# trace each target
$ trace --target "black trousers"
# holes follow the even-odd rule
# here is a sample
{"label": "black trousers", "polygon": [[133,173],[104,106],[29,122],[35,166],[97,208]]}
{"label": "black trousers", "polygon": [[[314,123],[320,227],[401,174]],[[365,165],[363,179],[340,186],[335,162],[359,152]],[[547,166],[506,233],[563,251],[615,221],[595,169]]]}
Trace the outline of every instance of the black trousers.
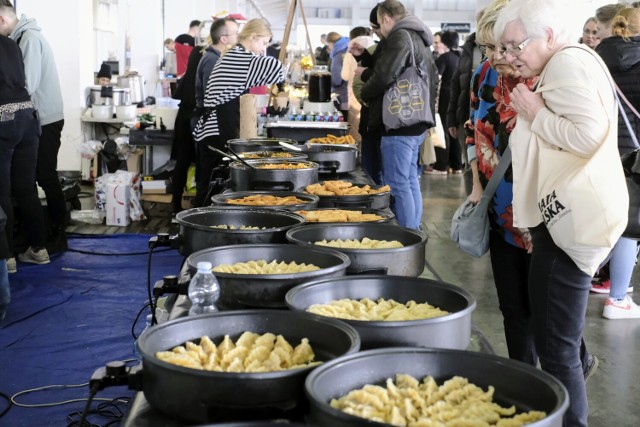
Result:
{"label": "black trousers", "polygon": [[175,135],[172,148],[172,157],[176,162],[172,177],[172,209],[175,214],[182,210],[182,197],[187,181],[188,170],[191,164],[196,161],[196,149],[192,134],[191,119],[193,108],[180,106],[175,121],[174,130]]}
{"label": "black trousers", "polygon": [[43,126],[39,142],[36,181],[44,191],[46,197],[48,210],[52,220],[53,228],[65,228],[67,223],[67,216],[66,203],[57,172],[57,160],[59,151],[61,144],[61,133],[64,126],[64,120],[60,120]]}
{"label": "black trousers", "polygon": [[209,190],[211,181],[214,179],[214,169],[222,164],[222,156],[208,148],[209,145],[224,151],[227,139],[221,136],[207,137],[204,140],[197,142],[197,156],[198,158],[196,167],[197,169],[196,195],[194,203],[196,207],[207,206],[211,205]]}
{"label": "black trousers", "polygon": [[531,257],[526,250],[509,244],[499,233],[491,230],[490,239],[490,251],[491,263],[500,309],[503,316],[503,322],[509,357],[531,365],[536,366],[538,361],[535,348],[531,308],[528,289],[529,275],[529,269]]}

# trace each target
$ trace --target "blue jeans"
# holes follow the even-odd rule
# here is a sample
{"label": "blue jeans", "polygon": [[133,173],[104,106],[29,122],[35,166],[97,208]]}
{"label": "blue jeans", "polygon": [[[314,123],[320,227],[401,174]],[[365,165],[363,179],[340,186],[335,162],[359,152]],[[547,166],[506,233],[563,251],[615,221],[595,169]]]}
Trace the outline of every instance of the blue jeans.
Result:
{"label": "blue jeans", "polygon": [[588,295],[591,288],[591,277],[580,270],[567,254],[555,245],[545,225],[541,224],[530,229],[533,247],[531,258],[529,280],[529,291],[532,314],[535,345],[542,369],[555,377],[564,384],[569,393],[570,405],[564,417],[564,425],[574,427],[587,427],[588,405],[583,364],[589,356],[582,340],[584,328]]}
{"label": "blue jeans", "polygon": [[609,271],[611,282],[610,297],[614,299],[621,299],[625,297],[630,283],[636,260],[638,245],[636,240],[632,240],[621,236],[612,250],[609,265]]}
{"label": "blue jeans", "polygon": [[33,247],[43,247],[46,242],[46,234],[43,209],[38,197],[36,187],[36,170],[40,132],[40,127],[37,113],[33,108],[16,111],[13,120],[0,121],[0,203],[7,216],[6,234],[10,253],[13,253],[13,229],[14,217],[11,196],[15,197],[18,207],[18,211],[26,229],[29,244]]}
{"label": "blue jeans", "polygon": [[9,280],[8,276],[7,263],[6,259],[2,259],[4,260],[0,260],[0,320],[3,319],[6,312],[6,309],[10,301],[11,297],[10,293]]}
{"label": "blue jeans", "polygon": [[424,140],[424,134],[416,136],[383,136],[381,140],[381,152],[385,183],[391,187],[391,192],[394,198],[394,204],[393,209],[399,224],[410,229],[418,229],[422,218],[422,196],[418,179],[417,166],[420,146]]}

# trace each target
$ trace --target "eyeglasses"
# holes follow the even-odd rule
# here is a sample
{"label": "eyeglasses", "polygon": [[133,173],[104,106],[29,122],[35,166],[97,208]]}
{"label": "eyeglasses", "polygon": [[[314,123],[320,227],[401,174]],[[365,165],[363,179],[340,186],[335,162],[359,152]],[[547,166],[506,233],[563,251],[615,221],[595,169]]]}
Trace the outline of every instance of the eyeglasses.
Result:
{"label": "eyeglasses", "polygon": [[502,56],[507,56],[505,55],[510,54],[515,57],[519,57],[523,52],[524,49],[529,43],[532,39],[533,38],[529,37],[515,47],[511,47],[507,48],[506,46],[502,46],[498,51]]}
{"label": "eyeglasses", "polygon": [[495,45],[478,45],[479,49],[483,56],[484,55],[486,58],[487,54],[487,50],[495,50]]}

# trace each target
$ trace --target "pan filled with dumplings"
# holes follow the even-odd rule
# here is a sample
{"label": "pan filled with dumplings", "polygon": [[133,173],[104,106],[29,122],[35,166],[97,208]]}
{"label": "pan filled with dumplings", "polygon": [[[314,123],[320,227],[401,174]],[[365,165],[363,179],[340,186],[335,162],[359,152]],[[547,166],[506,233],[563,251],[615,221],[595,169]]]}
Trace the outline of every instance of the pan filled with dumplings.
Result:
{"label": "pan filled with dumplings", "polygon": [[237,161],[230,164],[230,186],[232,190],[237,191],[265,190],[284,191],[292,191],[298,188],[314,183],[318,181],[319,165],[314,162],[303,160],[291,161],[287,159],[255,159],[253,160],[246,160],[242,163]]}
{"label": "pan filled with dumplings", "polygon": [[428,279],[380,275],[360,275],[325,279],[305,283],[292,288],[286,295],[285,301],[291,310],[312,313],[319,316],[339,319],[353,326],[360,333],[362,349],[402,346],[443,348],[464,350],[469,346],[471,331],[471,315],[477,304],[472,295],[463,289],[453,285]]}
{"label": "pan filled with dumplings", "polygon": [[179,250],[182,255],[187,256],[197,251],[208,248],[236,244],[269,243],[287,243],[285,232],[294,227],[305,223],[305,218],[286,210],[278,210],[254,207],[228,206],[226,207],[213,207],[195,208],[183,211],[176,215],[176,219],[179,225],[180,243]]}
{"label": "pan filled with dumplings", "polygon": [[305,193],[320,197],[318,207],[360,208],[381,209],[385,209],[390,206],[391,196],[391,188],[387,185],[379,185],[363,183],[357,183],[341,180],[329,180],[307,185],[299,190]]}
{"label": "pan filled with dumplings", "polygon": [[262,308],[285,308],[285,294],[294,286],[304,282],[326,277],[337,277],[344,276],[350,263],[349,257],[342,253],[328,248],[314,247],[303,247],[287,244],[245,244],[209,248],[191,254],[186,261],[187,269],[191,275],[196,274],[198,261],[210,261],[213,267],[212,271],[220,285],[220,297],[218,304],[221,309]]}
{"label": "pan filled with dumplings", "polygon": [[225,192],[212,196],[211,201],[214,206],[244,206],[293,211],[304,209],[315,209],[318,205],[319,197],[299,192],[283,191],[238,191],[236,192]]}
{"label": "pan filled with dumplings", "polygon": [[142,381],[140,387],[149,403],[166,415],[195,423],[205,423],[229,417],[229,412],[252,413],[286,411],[304,404],[303,381],[313,368],[338,357],[358,351],[360,342],[357,332],[350,326],[333,319],[324,319],[304,313],[278,310],[240,310],[188,317],[164,323],[147,329],[135,343],[142,360]]}
{"label": "pan filled with dumplings", "polygon": [[328,225],[322,224],[312,224],[293,228],[287,231],[286,236],[289,241],[303,247],[329,247],[348,255],[352,263],[347,270],[347,274],[384,274],[416,277],[423,273],[425,265],[425,260],[427,237],[423,232],[406,228],[398,225],[381,223],[370,223],[348,224],[341,223]]}
{"label": "pan filled with dumplings", "polygon": [[564,386],[552,376],[527,364],[489,354],[457,350],[396,347],[365,351],[341,357],[316,368],[306,379],[305,391],[310,403],[310,422],[315,425],[338,427],[377,426],[434,426],[439,425],[513,427],[527,425],[538,427],[560,427],[569,403],[568,394]]}

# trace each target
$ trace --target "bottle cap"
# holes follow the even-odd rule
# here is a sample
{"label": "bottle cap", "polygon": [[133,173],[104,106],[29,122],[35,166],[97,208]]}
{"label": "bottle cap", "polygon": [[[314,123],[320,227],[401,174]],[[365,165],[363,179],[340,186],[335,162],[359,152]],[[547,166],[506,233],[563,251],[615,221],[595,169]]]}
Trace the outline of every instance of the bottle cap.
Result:
{"label": "bottle cap", "polygon": [[212,266],[211,262],[205,261],[200,261],[202,262],[198,262],[197,265],[198,272],[211,272],[212,268]]}

